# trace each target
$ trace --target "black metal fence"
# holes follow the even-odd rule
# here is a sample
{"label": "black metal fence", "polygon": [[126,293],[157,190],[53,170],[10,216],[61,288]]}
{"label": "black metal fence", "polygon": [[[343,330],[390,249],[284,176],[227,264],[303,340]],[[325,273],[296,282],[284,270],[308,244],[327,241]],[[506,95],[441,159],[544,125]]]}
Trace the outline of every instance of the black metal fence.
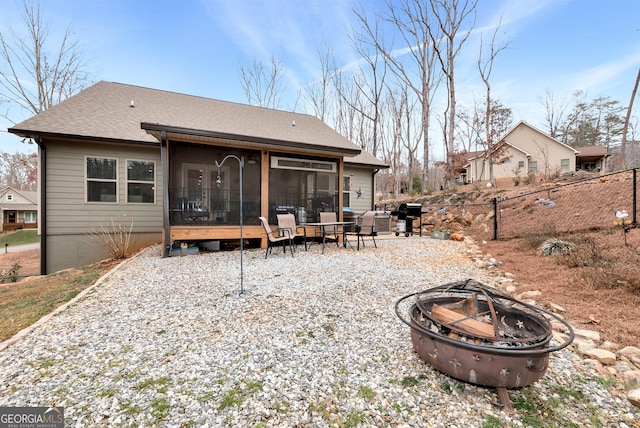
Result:
{"label": "black metal fence", "polygon": [[475,203],[468,201],[456,203],[454,197],[435,205],[432,199],[423,203],[422,210],[422,226],[438,229],[447,229],[453,232],[460,231],[477,239],[510,239],[531,235],[580,232],[594,230],[610,229],[624,225],[638,227],[638,189],[640,168],[626,170],[582,179],[566,177],[566,182],[550,184],[543,188],[511,197],[495,195],[491,202]]}

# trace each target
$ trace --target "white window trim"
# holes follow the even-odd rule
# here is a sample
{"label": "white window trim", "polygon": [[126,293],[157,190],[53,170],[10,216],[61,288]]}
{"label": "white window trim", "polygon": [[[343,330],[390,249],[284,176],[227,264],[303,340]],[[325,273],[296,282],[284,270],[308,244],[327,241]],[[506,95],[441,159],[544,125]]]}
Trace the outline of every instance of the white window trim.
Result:
{"label": "white window trim", "polygon": [[[156,190],[157,180],[157,172],[156,161],[145,159],[136,159],[133,158],[125,160],[125,199],[126,203],[131,204],[153,205],[157,204]],[[152,163],[154,168],[153,175],[153,181],[133,180],[128,180],[128,163],[131,162],[145,162]],[[129,183],[152,184],[153,192],[153,202],[133,202],[129,201],[128,186]]]}
{"label": "white window trim", "polygon": [[[86,155],[84,161],[83,170],[84,168],[84,181],[85,203],[90,204],[119,204],[119,182],[118,163],[119,159],[114,157],[110,157],[102,155]],[[116,161],[115,171],[116,169],[116,175],[115,179],[99,179],[93,178],[89,179],[87,175],[87,164],[88,158],[107,159]],[[88,201],[88,191],[87,193],[88,184],[87,186],[89,180],[97,182],[115,182],[115,201]]]}
{"label": "white window trim", "polygon": [[[352,175],[348,175],[343,176],[343,187],[344,185],[344,180],[348,179],[349,183],[349,184],[348,188],[343,188],[343,207],[350,207],[351,203],[351,191],[353,179]],[[344,204],[344,194],[350,195],[349,196],[349,206],[345,205]]]}

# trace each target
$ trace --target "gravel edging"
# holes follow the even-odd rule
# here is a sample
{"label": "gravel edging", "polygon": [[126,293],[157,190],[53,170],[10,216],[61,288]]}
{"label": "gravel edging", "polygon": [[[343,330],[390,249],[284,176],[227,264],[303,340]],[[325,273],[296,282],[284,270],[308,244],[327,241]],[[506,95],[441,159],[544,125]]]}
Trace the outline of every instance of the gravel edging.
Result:
{"label": "gravel edging", "polygon": [[[470,278],[486,280],[486,272],[476,266],[459,242],[403,237],[396,239],[379,239],[377,250],[368,241],[366,249],[359,251],[328,246],[324,255],[316,245],[307,252],[298,250],[294,257],[276,251],[265,260],[263,250],[244,251],[244,295],[239,294],[239,252],[220,252],[162,259],[159,245],[116,267],[88,292],[0,354],[0,406],[64,406],[67,426],[259,426],[270,427],[381,426],[422,427],[483,426],[489,417],[514,426],[525,426],[521,413],[510,416],[501,412],[495,390],[458,382],[430,368],[413,353],[408,328],[395,317],[394,302],[405,294],[449,282]],[[552,400],[561,388],[579,390],[588,397],[582,400],[562,399],[558,411],[567,422],[590,427],[596,419],[602,426],[631,427],[640,414],[625,399],[610,393],[594,370],[573,353],[565,350],[552,354],[548,374],[529,388],[540,400]],[[522,396],[521,390],[510,390],[512,399]]]}

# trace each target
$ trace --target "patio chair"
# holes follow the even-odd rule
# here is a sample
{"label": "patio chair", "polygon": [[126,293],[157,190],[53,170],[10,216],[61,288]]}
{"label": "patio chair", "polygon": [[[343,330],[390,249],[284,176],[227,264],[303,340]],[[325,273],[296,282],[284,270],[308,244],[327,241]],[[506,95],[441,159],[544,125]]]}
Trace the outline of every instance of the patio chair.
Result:
{"label": "patio chair", "polygon": [[[335,241],[336,245],[339,246],[339,235],[344,233],[343,228],[336,225],[331,226],[323,226],[324,240]],[[320,223],[328,223],[337,222],[337,214],[334,212],[320,212]]]}
{"label": "patio chair", "polygon": [[346,248],[347,242],[347,236],[357,236],[357,249],[359,250],[360,245],[360,241],[362,241],[362,246],[365,247],[364,237],[369,236],[372,238],[374,245],[377,249],[377,245],[375,241],[375,236],[377,236],[377,232],[375,226],[375,219],[376,213],[373,211],[368,211],[358,217],[358,223],[355,227],[355,232],[344,232],[344,242],[343,244]]}
{"label": "patio chair", "polygon": [[271,251],[273,247],[281,243],[283,248],[283,252],[286,253],[286,247],[287,243],[289,244],[291,253],[293,257],[293,245],[289,230],[285,229],[278,228],[272,231],[267,219],[263,217],[258,217],[267,235],[267,247],[265,255],[265,260]]}
{"label": "patio chair", "polygon": [[291,240],[293,244],[296,244],[296,239],[300,240],[304,243],[305,251],[307,250],[306,229],[307,228],[296,225],[296,220],[294,214],[287,213],[289,214],[277,214],[278,229],[288,229],[290,234]]}

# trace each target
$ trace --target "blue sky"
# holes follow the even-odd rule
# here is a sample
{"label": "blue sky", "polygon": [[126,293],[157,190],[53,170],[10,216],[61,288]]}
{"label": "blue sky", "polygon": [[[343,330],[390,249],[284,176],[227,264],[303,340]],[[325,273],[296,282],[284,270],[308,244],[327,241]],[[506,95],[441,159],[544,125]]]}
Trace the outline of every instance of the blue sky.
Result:
{"label": "blue sky", "polygon": [[[330,47],[339,66],[348,66],[358,60],[347,37],[356,24],[352,11],[354,0],[44,0],[45,15],[50,22],[52,43],[70,25],[82,45],[94,81],[107,80],[237,102],[247,102],[239,77],[240,64],[250,65],[255,59],[267,63],[272,54],[283,61],[288,97],[284,97],[279,108],[293,109],[299,88],[312,82],[320,76],[319,53]],[[570,96],[576,90],[586,90],[589,99],[600,95],[609,96],[627,106],[640,63],[640,0],[479,0],[475,31],[457,65],[457,90],[462,104],[485,96],[476,65],[480,31],[484,30],[485,41],[491,37],[496,24],[502,16],[502,25],[497,44],[509,43],[507,48],[498,55],[491,78],[493,95],[512,108],[515,121],[523,120],[542,128],[544,111],[540,100],[548,90],[559,96]],[[17,0],[1,0],[0,28],[4,31],[9,23],[19,29]],[[0,131],[0,151],[32,151],[34,146],[20,144],[18,137]],[[384,0],[361,0],[367,10],[384,8]],[[30,116],[14,107],[11,114],[17,122]],[[4,131],[12,124],[0,118],[0,130]]]}

